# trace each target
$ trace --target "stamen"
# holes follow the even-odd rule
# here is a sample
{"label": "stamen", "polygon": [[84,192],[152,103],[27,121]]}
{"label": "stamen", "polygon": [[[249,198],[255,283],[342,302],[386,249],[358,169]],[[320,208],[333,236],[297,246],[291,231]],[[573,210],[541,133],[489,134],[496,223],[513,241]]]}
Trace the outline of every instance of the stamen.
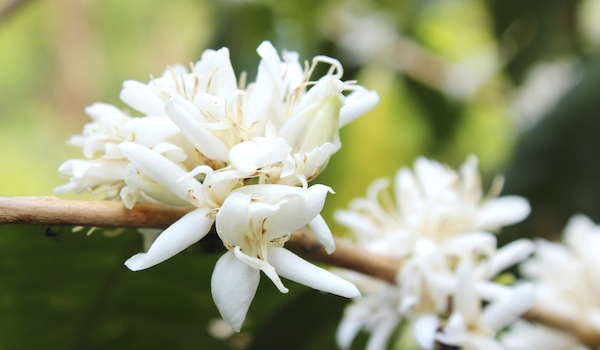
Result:
{"label": "stamen", "polygon": [[497,175],[493,180],[491,187],[488,193],[484,199],[483,201],[485,201],[493,199],[499,196],[502,190],[504,184],[505,178],[501,175]]}
{"label": "stamen", "polygon": [[[338,60],[335,59],[327,56],[319,55],[320,56],[315,56],[313,59],[313,65],[315,65],[315,67],[318,62],[321,62],[326,63],[331,65],[331,67],[328,73],[328,75],[332,75],[340,80],[343,75],[343,68],[341,64]],[[336,72],[336,74],[332,73]]]}
{"label": "stamen", "polygon": [[240,75],[238,85],[239,89],[243,90],[247,89],[246,88],[247,72],[246,71],[242,71]]}
{"label": "stamen", "polygon": [[262,260],[255,258],[249,256],[241,252],[240,247],[236,246],[233,251],[234,255],[241,261],[247,264],[247,265],[256,269],[259,269],[264,272],[267,277],[274,283],[281,293],[288,293],[289,291],[283,284],[273,266]]}
{"label": "stamen", "polygon": [[207,176],[213,173],[213,169],[210,167],[206,165],[201,165],[196,167],[186,174],[182,176],[176,180],[176,183],[180,183],[182,181],[191,177],[194,177],[200,174],[203,174]]}
{"label": "stamen", "polygon": [[188,95],[187,87],[185,83],[185,78],[183,74],[183,73],[180,72],[181,83],[183,94],[186,99],[191,101],[191,96]]}
{"label": "stamen", "polygon": [[211,72],[211,74],[207,82],[206,89],[207,92],[212,92],[211,90],[211,86],[213,82],[214,78],[217,73],[219,69],[220,68],[218,68]]}

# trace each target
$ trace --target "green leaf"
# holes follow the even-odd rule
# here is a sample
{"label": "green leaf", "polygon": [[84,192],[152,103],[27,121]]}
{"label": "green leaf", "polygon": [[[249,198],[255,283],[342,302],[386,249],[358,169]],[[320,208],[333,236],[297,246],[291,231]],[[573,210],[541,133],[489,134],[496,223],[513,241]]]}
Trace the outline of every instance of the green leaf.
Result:
{"label": "green leaf", "polygon": [[135,348],[154,349],[173,348],[177,349],[230,348],[207,334],[208,321],[219,316],[210,296],[210,277],[217,255],[181,254],[154,268],[139,272],[131,272],[122,264],[127,258],[140,250],[142,237],[132,231],[110,239],[97,232],[88,237],[82,232],[73,234],[64,228],[57,238],[45,236],[44,227],[16,226],[1,226],[0,231],[0,248],[3,254],[0,264],[2,283],[0,289],[0,349],[131,349]]}

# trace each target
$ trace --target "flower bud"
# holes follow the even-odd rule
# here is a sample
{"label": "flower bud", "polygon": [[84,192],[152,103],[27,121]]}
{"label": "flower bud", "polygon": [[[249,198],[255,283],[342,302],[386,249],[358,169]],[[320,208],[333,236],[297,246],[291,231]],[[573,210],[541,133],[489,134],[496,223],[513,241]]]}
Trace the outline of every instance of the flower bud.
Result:
{"label": "flower bud", "polygon": [[339,122],[340,110],[343,104],[344,97],[341,93],[343,83],[340,81],[331,77],[326,77],[318,82],[312,89],[310,89],[298,107],[296,115],[289,120],[283,127],[280,133],[297,152],[306,153],[328,142],[333,142],[337,134],[339,127]]}

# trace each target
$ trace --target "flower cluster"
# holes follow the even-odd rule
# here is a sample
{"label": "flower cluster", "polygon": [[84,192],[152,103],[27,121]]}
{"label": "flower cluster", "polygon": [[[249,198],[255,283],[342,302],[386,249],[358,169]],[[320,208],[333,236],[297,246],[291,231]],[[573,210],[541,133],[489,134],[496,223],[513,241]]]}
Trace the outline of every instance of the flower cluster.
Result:
{"label": "flower cluster", "polygon": [[[600,249],[600,227],[584,216],[580,215],[572,217],[565,229],[562,243],[538,240],[535,256],[521,265],[521,272],[527,278],[533,281],[536,287],[535,304],[548,307],[554,312],[568,319],[578,320],[587,323],[600,332],[600,257],[598,253]],[[503,343],[506,348],[511,350],[532,349],[547,349],[551,350],[570,349],[588,349],[579,340],[568,334],[546,326],[534,324],[520,320],[502,338]]]}
{"label": "flower cluster", "polygon": [[362,329],[372,333],[367,349],[382,349],[403,320],[411,324],[414,338],[422,349],[433,349],[436,343],[468,349],[500,349],[501,345],[495,338],[495,333],[505,327],[531,306],[533,298],[533,287],[529,284],[508,286],[492,281],[504,269],[524,259],[533,252],[535,244],[527,240],[518,240],[498,250],[494,232],[505,225],[518,222],[529,214],[530,208],[526,199],[514,196],[498,197],[503,181],[497,177],[488,196],[483,195],[475,157],[469,157],[457,173],[436,162],[421,158],[415,161],[414,170],[402,169],[396,174],[394,197],[388,192],[389,182],[384,179],[377,180],[368,188],[367,197],[353,200],[349,209],[336,212],[336,220],[350,229],[359,245],[371,252],[394,257],[403,262],[393,285],[356,274],[341,271],[341,275],[356,283],[363,295],[362,299],[353,301],[346,311],[338,330],[338,344],[343,348],[349,347],[357,333]]}
{"label": "flower cluster", "polygon": [[[192,205],[196,208],[161,233],[146,252],[132,257],[124,264],[133,271],[149,268],[168,259],[204,237],[214,225],[227,251],[216,264],[211,283],[213,298],[224,319],[236,330],[240,329],[259,283],[259,271],[263,271],[283,293],[288,291],[279,278],[282,276],[320,290],[348,297],[359,296],[355,286],[335,275],[303,260],[283,247],[290,233],[308,224],[330,253],[335,249],[331,232],[320,215],[329,187],[322,185],[307,186],[325,167],[329,159],[340,147],[338,129],[373,108],[378,102],[377,94],[360,86],[342,81],[343,68],[337,60],[320,55],[302,67],[297,52],[284,52],[281,58],[270,42],[264,42],[256,49],[261,58],[256,81],[246,86],[245,79],[237,80],[230,62],[228,49],[206,50],[200,60],[188,69],[179,65],[168,68],[163,75],[148,82],[125,81],[120,98],[142,116],[133,117],[111,105],[98,103],[85,110],[94,121],[84,127],[83,135],[72,137],[70,143],[81,148],[86,159],[68,160],[58,170],[70,179],[68,183],[55,189],[57,193],[90,191],[105,194],[108,199],[121,199],[128,209],[140,201],[160,202],[175,205]],[[317,80],[311,78],[317,64],[330,65],[328,72]]]}

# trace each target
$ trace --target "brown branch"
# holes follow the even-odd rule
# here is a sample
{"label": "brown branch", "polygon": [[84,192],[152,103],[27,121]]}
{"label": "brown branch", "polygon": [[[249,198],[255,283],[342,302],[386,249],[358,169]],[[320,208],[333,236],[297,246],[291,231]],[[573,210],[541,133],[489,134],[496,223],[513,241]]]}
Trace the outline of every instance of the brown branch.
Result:
{"label": "brown branch", "polygon": [[[138,203],[132,211],[124,208],[121,202],[64,200],[53,197],[0,197],[0,224],[10,223],[16,224],[51,225],[104,227],[128,227],[165,228],[190,211],[192,207],[176,207],[153,203]],[[304,258],[333,266],[349,269],[382,279],[395,284],[396,275],[401,265],[401,261],[385,256],[375,255],[341,239],[336,239],[336,251],[329,256],[323,246],[307,227],[295,232],[285,246]],[[543,324],[566,332],[575,336],[583,343],[592,349],[600,348],[600,331],[578,318],[568,317],[534,306],[521,317],[525,320]]]}
{"label": "brown branch", "polygon": [[524,319],[531,322],[538,323],[557,329],[558,329],[575,337],[582,343],[591,349],[600,349],[600,334],[598,330],[590,324],[581,320],[581,317],[574,317],[561,314],[548,310],[542,308],[538,306],[534,306],[521,317]]}
{"label": "brown branch", "polygon": [[151,228],[166,228],[190,211],[192,207],[177,207],[154,203],[138,203],[133,210],[126,209],[120,201],[95,201],[65,200],[54,197],[0,197],[0,224],[5,223],[43,225],[102,227],[128,227]]}
{"label": "brown branch", "polygon": [[306,259],[337,267],[344,268],[382,279],[387,281],[393,283],[401,262],[399,260],[386,256],[369,253],[345,240],[336,238],[335,240],[336,248],[335,252],[331,254],[327,254],[324,247],[307,227],[305,227],[293,233],[285,247]]}

